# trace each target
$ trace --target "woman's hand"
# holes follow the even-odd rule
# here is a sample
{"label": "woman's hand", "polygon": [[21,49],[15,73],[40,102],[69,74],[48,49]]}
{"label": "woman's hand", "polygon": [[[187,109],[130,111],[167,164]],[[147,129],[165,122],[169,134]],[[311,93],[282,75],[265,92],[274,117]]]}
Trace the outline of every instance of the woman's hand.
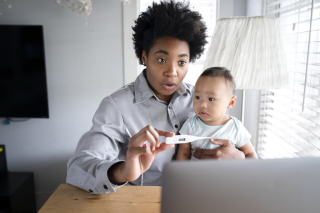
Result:
{"label": "woman's hand", "polygon": [[[174,136],[174,133],[156,129],[149,125],[144,128],[140,130],[137,134],[131,137],[130,139],[125,162],[119,163],[114,165],[109,169],[108,174],[110,181],[114,183],[119,183],[136,180],[139,176],[149,169],[155,157],[161,152],[170,148],[174,148],[174,144],[160,143],[160,136],[170,137]],[[150,146],[147,145],[147,141],[149,142]]]}
{"label": "woman's hand", "polygon": [[245,157],[244,153],[235,148],[236,147],[227,140],[211,139],[211,143],[218,145],[222,146],[221,147],[217,149],[205,149],[195,148],[195,151],[191,154],[198,159],[245,159]]}

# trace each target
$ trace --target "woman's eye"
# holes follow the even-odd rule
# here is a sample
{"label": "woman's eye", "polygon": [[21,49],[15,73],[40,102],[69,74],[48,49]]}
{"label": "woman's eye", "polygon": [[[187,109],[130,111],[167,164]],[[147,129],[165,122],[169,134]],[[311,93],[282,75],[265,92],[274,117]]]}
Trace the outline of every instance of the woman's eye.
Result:
{"label": "woman's eye", "polygon": [[209,98],[209,101],[213,101],[214,99],[213,98]]}
{"label": "woman's eye", "polygon": [[160,59],[157,59],[159,63],[165,63],[165,59],[162,58],[158,58]]}
{"label": "woman's eye", "polygon": [[200,99],[200,97],[199,96],[195,96],[196,99]]}
{"label": "woman's eye", "polygon": [[181,61],[180,60],[179,65],[183,65],[182,66],[186,64],[186,61]]}

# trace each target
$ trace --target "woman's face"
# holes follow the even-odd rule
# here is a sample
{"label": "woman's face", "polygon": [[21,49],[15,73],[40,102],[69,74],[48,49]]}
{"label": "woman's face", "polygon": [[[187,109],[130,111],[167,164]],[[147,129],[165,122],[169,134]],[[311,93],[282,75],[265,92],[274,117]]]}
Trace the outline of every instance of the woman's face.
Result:
{"label": "woman's face", "polygon": [[142,60],[146,67],[147,80],[151,88],[159,100],[169,102],[174,91],[178,88],[188,71],[190,52],[188,43],[180,40],[176,38],[165,36],[167,37],[162,37],[156,40],[154,45],[151,48],[147,56],[146,53],[143,49],[142,56]]}

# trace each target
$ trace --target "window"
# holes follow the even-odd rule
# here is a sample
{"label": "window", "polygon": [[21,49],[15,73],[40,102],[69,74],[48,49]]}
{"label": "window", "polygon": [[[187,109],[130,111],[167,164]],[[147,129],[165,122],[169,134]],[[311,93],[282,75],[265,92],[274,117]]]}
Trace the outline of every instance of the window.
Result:
{"label": "window", "polygon": [[[202,72],[206,54],[206,50],[209,46],[209,42],[210,42],[212,37],[216,21],[216,0],[189,0],[190,4],[190,8],[199,12],[202,16],[205,22],[208,29],[207,31],[208,37],[207,39],[208,43],[205,48],[205,51],[201,57],[201,58],[196,61],[196,62],[189,65],[189,70],[187,75],[184,80],[186,82],[194,85],[198,77]],[[161,1],[159,0],[140,0],[139,8],[139,13],[144,11],[148,8],[147,7],[151,5],[153,1],[158,3]],[[139,70],[142,71],[145,67],[142,65],[140,65]]]}
{"label": "window", "polygon": [[263,91],[261,95],[260,112],[259,138],[257,148],[258,155],[263,158],[290,158],[308,156],[320,156],[320,70],[320,0],[265,0],[265,16],[278,17],[281,24],[288,71],[290,72],[290,85],[285,88],[268,90]]}

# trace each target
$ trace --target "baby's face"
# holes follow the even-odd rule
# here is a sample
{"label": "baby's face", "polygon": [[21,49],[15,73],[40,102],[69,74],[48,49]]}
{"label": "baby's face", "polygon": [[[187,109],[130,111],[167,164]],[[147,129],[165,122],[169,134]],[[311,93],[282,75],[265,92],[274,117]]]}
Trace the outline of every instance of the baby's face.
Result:
{"label": "baby's face", "polygon": [[230,118],[226,114],[227,108],[231,108],[235,103],[235,97],[232,92],[230,85],[226,82],[224,78],[220,77],[202,76],[197,80],[195,87],[195,91],[193,101],[193,106],[194,112],[198,115],[202,122],[208,125],[213,126],[223,125]]}

